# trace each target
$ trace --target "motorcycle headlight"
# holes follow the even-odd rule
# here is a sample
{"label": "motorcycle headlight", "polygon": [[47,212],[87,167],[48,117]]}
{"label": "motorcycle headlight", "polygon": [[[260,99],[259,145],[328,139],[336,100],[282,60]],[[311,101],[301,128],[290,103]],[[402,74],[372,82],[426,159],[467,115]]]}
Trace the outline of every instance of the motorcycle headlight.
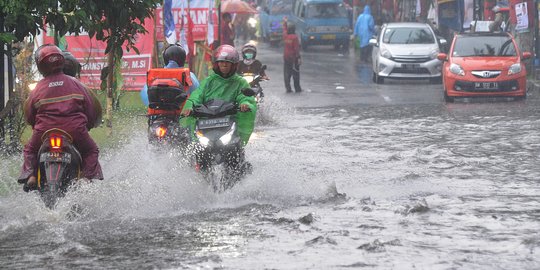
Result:
{"label": "motorcycle headlight", "polygon": [[197,137],[199,142],[202,146],[207,147],[209,145],[210,141],[207,137],[205,137],[203,133],[201,131],[197,131],[196,134]]}
{"label": "motorcycle headlight", "polygon": [[32,82],[34,83],[30,83],[28,86],[29,91],[33,91],[36,87],[37,86],[37,82]]}
{"label": "motorcycle headlight", "polygon": [[243,76],[244,78],[248,83],[249,84],[254,80],[254,76],[252,75],[245,75]]}
{"label": "motorcycle headlight", "polygon": [[452,62],[449,69],[451,73],[461,76],[464,76],[465,74],[465,72],[460,65],[453,63]]}
{"label": "motorcycle headlight", "polygon": [[520,73],[522,70],[521,65],[520,63],[516,63],[516,64],[511,65],[508,71],[508,75],[511,75]]}
{"label": "motorcycle headlight", "polygon": [[231,140],[233,135],[236,128],[236,126],[234,122],[230,130],[225,134],[221,137],[220,136],[220,141],[221,141],[223,145],[225,145],[229,144]]}
{"label": "motorcycle headlight", "polygon": [[251,17],[252,18],[249,18],[247,22],[250,27],[255,28],[257,23],[257,20],[255,18]]}

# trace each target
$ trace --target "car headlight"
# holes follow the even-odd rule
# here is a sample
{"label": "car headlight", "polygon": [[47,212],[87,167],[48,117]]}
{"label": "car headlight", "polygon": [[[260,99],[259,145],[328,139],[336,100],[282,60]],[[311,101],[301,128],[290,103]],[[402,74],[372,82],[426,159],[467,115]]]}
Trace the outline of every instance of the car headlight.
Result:
{"label": "car headlight", "polygon": [[309,27],[308,29],[307,27],[307,32],[316,32],[316,29],[313,27]]}
{"label": "car headlight", "polygon": [[511,75],[520,73],[522,70],[521,65],[520,63],[516,63],[516,64],[511,65],[508,71],[508,75]]}
{"label": "car headlight", "polygon": [[223,145],[225,145],[229,144],[232,138],[232,136],[236,128],[236,126],[234,122],[230,129],[227,133],[220,137],[220,141],[221,141]]}
{"label": "car headlight", "polygon": [[381,56],[385,58],[390,59],[392,58],[392,55],[389,50],[388,50],[384,48],[382,48],[380,52]]}
{"label": "car headlight", "polygon": [[457,75],[464,76],[465,74],[465,72],[460,65],[453,63],[452,63],[449,68],[450,72]]}
{"label": "car headlight", "polygon": [[201,131],[197,131],[196,134],[197,137],[199,142],[202,146],[207,147],[209,145],[210,141],[207,137],[205,137],[203,133]]}
{"label": "car headlight", "polygon": [[350,28],[346,26],[342,26],[344,27],[341,27],[341,32],[350,32]]}
{"label": "car headlight", "polygon": [[429,55],[431,59],[437,59],[438,53],[439,55],[439,50],[435,49],[436,50],[431,51]]}

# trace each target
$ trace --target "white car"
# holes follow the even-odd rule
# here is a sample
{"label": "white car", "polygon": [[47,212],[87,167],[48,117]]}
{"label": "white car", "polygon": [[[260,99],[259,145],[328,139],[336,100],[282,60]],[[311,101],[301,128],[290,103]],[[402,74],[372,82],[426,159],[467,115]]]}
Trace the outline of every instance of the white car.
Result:
{"label": "white car", "polygon": [[446,44],[446,40],[442,39],[438,39],[432,28],[426,23],[397,22],[383,25],[379,34],[376,39],[372,39],[368,42],[373,46],[372,55],[373,82],[378,83],[383,83],[385,78],[406,79],[428,79],[432,82],[440,82],[442,63],[437,57],[441,46]]}

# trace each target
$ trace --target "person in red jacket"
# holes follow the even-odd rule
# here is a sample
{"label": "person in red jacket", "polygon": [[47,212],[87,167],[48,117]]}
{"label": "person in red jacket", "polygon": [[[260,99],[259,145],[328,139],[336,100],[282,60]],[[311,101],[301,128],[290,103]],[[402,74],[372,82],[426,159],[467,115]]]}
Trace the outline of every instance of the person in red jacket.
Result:
{"label": "person in red jacket", "polygon": [[300,64],[301,66],[300,47],[298,37],[295,33],[295,24],[287,24],[287,17],[284,17],[283,22],[283,30],[284,52],[284,77],[285,85],[287,93],[291,93],[291,87],[290,83],[291,75],[293,78],[295,91],[298,93],[302,91],[300,84]]}
{"label": "person in red jacket", "polygon": [[46,44],[39,47],[35,54],[35,61],[39,71],[44,77],[30,94],[24,105],[25,120],[32,126],[33,130],[32,136],[24,148],[24,161],[18,181],[20,183],[25,183],[30,188],[35,187],[38,164],[37,154],[41,145],[41,136],[48,130],[54,128],[62,129],[72,136],[74,144],[82,155],[82,177],[89,179],[103,179],[103,174],[98,159],[99,150],[96,144],[89,135],[88,130],[96,126],[98,118],[94,102],[84,85],[74,78],[63,73],[63,69],[65,61],[62,51],[56,46],[51,44]]}

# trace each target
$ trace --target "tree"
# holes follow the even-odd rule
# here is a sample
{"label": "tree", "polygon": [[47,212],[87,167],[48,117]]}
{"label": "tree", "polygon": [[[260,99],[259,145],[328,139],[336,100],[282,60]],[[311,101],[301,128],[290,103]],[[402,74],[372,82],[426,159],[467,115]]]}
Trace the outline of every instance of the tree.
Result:
{"label": "tree", "polygon": [[[77,34],[84,30],[88,32],[90,37],[107,43],[106,52],[108,59],[109,70],[114,71],[114,66],[120,63],[123,55],[123,46],[128,51],[132,49],[139,53],[135,45],[135,40],[138,34],[147,32],[144,26],[145,19],[153,16],[153,11],[161,0],[16,0],[0,0],[0,55],[3,55],[3,49],[5,44],[11,45],[14,41],[22,41],[29,36],[34,36],[45,28],[46,23],[55,31],[55,43],[59,44],[57,38],[68,33]],[[112,134],[112,106],[115,89],[113,87],[114,72],[109,72],[107,82],[107,100],[106,115],[107,124]],[[0,70],[0,77],[5,73]]]}
{"label": "tree", "polygon": [[0,42],[7,44],[16,41],[22,41],[29,36],[34,36],[42,30],[47,23],[54,28],[60,36],[64,35],[68,32],[76,34],[80,33],[83,26],[90,24],[89,18],[86,16],[86,12],[78,5],[80,1],[76,0],[0,0],[0,20],[2,20],[2,24],[0,28]]}
{"label": "tree", "polygon": [[[146,18],[152,18],[154,10],[160,1],[158,0],[132,0],[128,1],[124,0],[84,0],[79,2],[80,8],[84,10],[88,18],[91,23],[83,27],[88,31],[90,38],[94,37],[98,40],[106,42],[107,45],[105,53],[108,54],[108,63],[109,71],[118,70],[113,67],[121,62],[123,54],[123,46],[128,51],[132,49],[138,53],[138,49],[134,46],[138,34],[147,33],[144,24]],[[106,126],[109,128],[109,134],[112,134],[112,114],[114,99],[114,92],[118,90],[113,88],[115,75],[114,72],[109,72],[107,80]]]}
{"label": "tree", "polygon": [[[68,32],[78,33],[85,20],[84,13],[76,9],[75,0],[64,0],[60,1],[42,0],[2,0],[0,3],[0,81],[2,85],[0,93],[0,146],[6,143],[4,128],[8,125],[7,129],[9,134],[10,144],[12,144],[20,138],[20,131],[19,127],[24,124],[21,117],[17,117],[19,108],[25,93],[11,91],[15,85],[14,81],[13,66],[13,57],[16,55],[12,49],[13,42],[21,42],[29,36],[33,36],[41,30],[45,24],[49,24],[62,34]],[[9,91],[9,100],[5,109],[4,108],[4,91]],[[4,55],[8,56],[8,65],[4,65]],[[4,89],[4,81],[8,81],[9,89]],[[15,87],[19,91],[25,91],[25,88]],[[5,74],[8,74],[7,79]]]}

